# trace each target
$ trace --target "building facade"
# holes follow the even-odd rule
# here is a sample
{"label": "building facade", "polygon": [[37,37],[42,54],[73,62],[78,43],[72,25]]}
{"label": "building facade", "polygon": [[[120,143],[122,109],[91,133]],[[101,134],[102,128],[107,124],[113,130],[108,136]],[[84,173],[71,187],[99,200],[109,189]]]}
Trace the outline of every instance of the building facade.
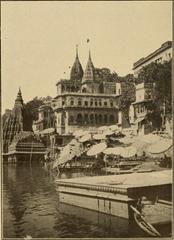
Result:
{"label": "building facade", "polygon": [[153,126],[152,126],[151,122],[149,122],[147,118],[147,114],[152,110],[153,101],[153,97],[154,91],[153,84],[147,83],[141,83],[136,85],[136,101],[131,104],[129,111],[129,119],[130,123],[134,129],[137,134],[142,135],[147,134],[153,130]]}
{"label": "building facade", "polygon": [[[129,120],[131,124],[137,133],[138,134],[146,134],[154,130],[152,122],[148,121],[147,116],[148,113],[152,111],[156,92],[155,91],[156,87],[155,86],[155,82],[141,82],[143,83],[136,84],[136,101],[131,104],[129,111]],[[153,62],[159,63],[163,64],[164,62],[169,61],[172,59],[172,42],[170,41],[166,41],[168,42],[163,43],[160,48],[150,54],[146,57],[139,60],[133,64],[134,76],[138,78],[138,74],[143,67]]]}
{"label": "building facade", "polygon": [[43,131],[44,129],[48,129],[56,127],[55,126],[55,118],[53,110],[51,106],[49,105],[51,104],[46,104],[41,106],[40,106],[38,110],[38,120],[34,121],[33,124],[33,130],[35,133],[39,133]]}
{"label": "building facade", "polygon": [[[56,132],[60,135],[67,135],[72,133],[80,128],[81,129],[92,130],[99,126],[104,125],[112,125],[118,123],[118,114],[119,104],[121,93],[121,87],[120,83],[116,83],[113,75],[108,68],[95,68],[93,64],[90,52],[89,51],[89,56],[85,71],[84,72],[79,59],[78,53],[78,49],[76,49],[76,55],[74,63],[71,69],[70,75],[70,79],[62,79],[56,84],[57,90],[57,95],[52,101],[50,105],[54,113],[54,125]],[[33,129],[39,128],[37,126],[42,126],[45,118],[43,115],[43,107],[39,112],[39,121],[34,122]]]}
{"label": "building facade", "polygon": [[172,58],[172,42],[170,41],[166,41],[168,42],[163,43],[160,48],[159,48],[145,57],[140,59],[133,64],[133,66],[134,76],[137,77],[139,72],[142,68],[143,67],[153,62],[160,63],[164,63],[166,61],[170,61]]}
{"label": "building facade", "polygon": [[54,112],[55,112],[56,126],[57,133],[62,134],[68,134],[72,133],[80,128],[87,129],[94,129],[98,126],[105,125],[110,125],[118,123],[118,112],[119,100],[121,93],[121,89],[120,84],[115,82],[116,81],[111,81],[111,75],[110,70],[106,68],[100,69],[94,67],[91,56],[89,51],[89,56],[85,71],[84,72],[79,60],[78,53],[77,50],[75,61],[71,70],[70,79],[68,80],[60,80],[57,84],[57,95],[52,102],[51,106]]}

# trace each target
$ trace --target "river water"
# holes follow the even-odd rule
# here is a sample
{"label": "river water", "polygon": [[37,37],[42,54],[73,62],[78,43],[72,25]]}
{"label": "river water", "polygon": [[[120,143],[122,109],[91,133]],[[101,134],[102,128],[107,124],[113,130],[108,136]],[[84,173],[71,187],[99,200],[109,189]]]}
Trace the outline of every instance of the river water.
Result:
{"label": "river water", "polygon": [[[30,236],[34,238],[79,238],[86,237],[84,238],[97,237],[101,238],[116,237],[123,237],[140,236],[137,230],[130,228],[127,232],[127,222],[122,219],[95,212],[64,204],[59,203],[59,198],[54,181],[56,177],[44,170],[39,164],[32,165],[26,164],[11,164],[3,166],[3,237],[13,238]],[[83,176],[86,173],[64,173],[59,176],[59,178],[66,178]]]}

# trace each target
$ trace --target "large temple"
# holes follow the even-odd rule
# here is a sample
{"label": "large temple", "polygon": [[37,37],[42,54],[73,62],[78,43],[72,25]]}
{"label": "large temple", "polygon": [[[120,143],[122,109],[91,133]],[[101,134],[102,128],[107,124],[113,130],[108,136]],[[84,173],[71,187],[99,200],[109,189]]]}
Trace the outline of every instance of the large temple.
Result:
{"label": "large temple", "polygon": [[41,159],[40,158],[44,156],[45,151],[45,147],[38,137],[32,132],[30,131],[25,131],[25,125],[26,120],[24,116],[23,111],[24,108],[22,94],[20,89],[19,89],[15,103],[13,109],[6,112],[4,116],[3,129],[3,160],[6,162],[26,161],[31,160],[29,161]]}
{"label": "large temple", "polygon": [[117,83],[113,72],[112,74],[108,68],[95,68],[92,59],[90,51],[86,67],[84,71],[80,62],[78,53],[78,49],[76,47],[76,54],[74,63],[71,69],[70,75],[70,79],[60,79],[56,85],[57,87],[57,96],[50,102],[49,106],[42,106],[40,109],[39,119],[33,123],[33,127],[34,131],[38,133],[44,130],[43,123],[45,121],[46,117],[50,113],[54,115],[54,120],[51,125],[48,121],[47,126],[54,128],[59,135],[65,135],[70,134],[79,129],[92,130],[99,126],[106,125],[112,125],[118,123],[118,116],[119,104],[121,93],[121,87],[119,83]]}
{"label": "large temple", "polygon": [[8,148],[9,146],[12,142],[15,136],[16,135],[20,132],[23,131],[23,100],[22,95],[20,87],[15,102],[13,109],[8,114],[8,115],[3,124],[3,152],[6,153],[8,152]]}

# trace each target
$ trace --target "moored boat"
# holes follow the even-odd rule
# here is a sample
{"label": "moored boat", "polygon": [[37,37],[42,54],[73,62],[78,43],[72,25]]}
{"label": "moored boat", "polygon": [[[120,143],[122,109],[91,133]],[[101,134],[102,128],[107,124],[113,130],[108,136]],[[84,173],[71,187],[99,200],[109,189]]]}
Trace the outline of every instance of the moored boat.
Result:
{"label": "moored boat", "polygon": [[[154,237],[158,237],[162,236],[162,233],[160,231],[161,228],[158,226],[163,226],[167,224],[171,224],[171,220],[172,204],[171,202],[162,200],[158,200],[155,204],[151,204],[147,205],[149,207],[145,207],[144,206],[143,211],[139,211],[136,207],[130,206],[133,212],[134,220],[138,227],[145,233],[149,236]],[[156,229],[157,225],[159,230],[159,231]]]}

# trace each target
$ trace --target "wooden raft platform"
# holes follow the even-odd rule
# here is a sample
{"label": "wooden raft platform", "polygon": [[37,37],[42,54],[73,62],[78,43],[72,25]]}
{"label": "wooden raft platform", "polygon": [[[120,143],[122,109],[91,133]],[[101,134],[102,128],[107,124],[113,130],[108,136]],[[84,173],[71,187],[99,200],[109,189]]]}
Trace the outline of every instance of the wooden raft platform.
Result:
{"label": "wooden raft platform", "polygon": [[57,189],[59,193],[60,202],[61,202],[81,207],[121,217],[128,219],[132,218],[131,214],[130,205],[136,205],[138,198],[143,196],[147,197],[152,200],[158,197],[159,199],[170,200],[172,193],[172,174],[171,170],[164,170],[164,171],[145,173],[134,173],[130,174],[102,176],[84,177],[69,179],[55,180],[58,187]]}

